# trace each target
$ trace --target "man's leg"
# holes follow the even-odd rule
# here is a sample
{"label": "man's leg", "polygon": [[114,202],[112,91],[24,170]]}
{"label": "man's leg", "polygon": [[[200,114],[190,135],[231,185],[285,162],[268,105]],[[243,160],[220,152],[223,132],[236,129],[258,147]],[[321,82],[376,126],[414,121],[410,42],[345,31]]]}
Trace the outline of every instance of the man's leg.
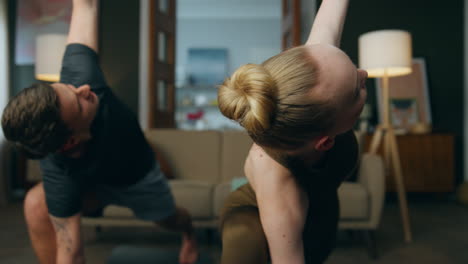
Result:
{"label": "man's leg", "polygon": [[45,200],[45,194],[43,184],[39,183],[30,190],[27,194],[24,201],[24,213],[30,238],[32,243],[33,248],[40,263],[47,264],[55,263],[56,259],[56,238],[54,229],[49,217],[48,211]]}
{"label": "man's leg", "polygon": [[198,258],[198,252],[197,245],[190,215],[186,209],[180,207],[176,207],[175,213],[167,218],[155,223],[168,230],[173,231],[182,232],[182,245],[179,256],[179,262],[182,264],[192,264],[196,262]]}

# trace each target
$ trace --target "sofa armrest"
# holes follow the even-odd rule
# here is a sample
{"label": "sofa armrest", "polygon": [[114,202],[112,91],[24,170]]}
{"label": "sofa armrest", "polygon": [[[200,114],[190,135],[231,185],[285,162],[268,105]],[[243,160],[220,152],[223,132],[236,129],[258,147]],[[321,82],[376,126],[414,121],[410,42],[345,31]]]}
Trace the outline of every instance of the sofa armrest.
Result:
{"label": "sofa armrest", "polygon": [[381,157],[377,155],[368,153],[364,153],[362,156],[358,176],[358,182],[363,185],[369,194],[370,204],[370,213],[369,211],[370,219],[370,227],[375,229],[379,224],[382,212],[385,194],[385,170],[383,161]]}

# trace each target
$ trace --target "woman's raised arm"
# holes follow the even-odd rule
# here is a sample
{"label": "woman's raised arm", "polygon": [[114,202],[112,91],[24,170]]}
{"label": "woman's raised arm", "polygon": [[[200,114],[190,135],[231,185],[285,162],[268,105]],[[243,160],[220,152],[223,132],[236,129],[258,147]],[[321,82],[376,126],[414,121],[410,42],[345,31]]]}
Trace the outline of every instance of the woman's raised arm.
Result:
{"label": "woman's raised arm", "polygon": [[305,45],[318,44],[327,44],[339,47],[343,28],[347,10],[349,0],[323,0],[315,19],[308,39]]}

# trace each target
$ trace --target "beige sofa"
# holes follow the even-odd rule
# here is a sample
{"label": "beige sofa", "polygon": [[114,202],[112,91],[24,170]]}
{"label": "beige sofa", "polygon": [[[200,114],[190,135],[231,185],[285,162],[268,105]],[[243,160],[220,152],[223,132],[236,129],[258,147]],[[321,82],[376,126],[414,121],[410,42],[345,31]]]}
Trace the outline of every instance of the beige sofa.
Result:
{"label": "beige sofa", "polygon": [[[167,160],[175,178],[169,182],[177,204],[188,209],[192,215],[195,227],[217,228],[219,213],[225,199],[231,190],[231,180],[236,177],[244,177],[243,168],[244,161],[252,142],[245,132],[239,131],[189,131],[170,129],[149,130],[145,133],[148,140]],[[356,182],[345,182],[339,189],[340,209],[341,217],[338,226],[342,229],[376,230],[379,223],[384,200],[384,171],[382,159],[376,155],[362,154]],[[139,220],[134,217],[132,212],[128,209],[116,206],[108,206],[104,212],[104,216],[99,218],[83,218],[83,224],[89,226],[152,226],[152,223]],[[32,173],[37,176],[38,171],[37,164],[31,164],[27,169],[30,178]],[[358,133],[358,139],[365,138]],[[363,145],[362,139],[359,145]]]}

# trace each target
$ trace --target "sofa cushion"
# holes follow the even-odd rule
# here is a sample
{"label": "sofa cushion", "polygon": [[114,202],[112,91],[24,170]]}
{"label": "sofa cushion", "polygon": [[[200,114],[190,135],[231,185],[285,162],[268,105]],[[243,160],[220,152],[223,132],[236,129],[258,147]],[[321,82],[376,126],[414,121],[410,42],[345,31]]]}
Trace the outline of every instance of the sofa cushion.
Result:
{"label": "sofa cushion", "polygon": [[356,220],[365,219],[369,217],[369,204],[370,202],[368,193],[362,184],[354,183],[349,183],[345,182],[339,187],[338,192],[340,203],[340,219],[347,219],[351,220],[356,219]]}
{"label": "sofa cushion", "polygon": [[186,209],[189,211],[193,219],[205,219],[213,217],[213,202],[214,184],[210,183],[188,180],[170,180],[169,183],[177,205]]}
{"label": "sofa cushion", "polygon": [[104,208],[103,215],[102,214],[103,217],[116,218],[132,219],[136,219],[135,215],[134,215],[132,210],[126,207],[119,206],[115,205],[109,205]]}
{"label": "sofa cushion", "polygon": [[153,146],[167,158],[169,165],[172,169],[175,179],[194,180],[209,182],[215,182],[219,181],[220,167],[219,169],[220,159],[220,151],[221,137],[219,132],[215,131],[188,131],[172,129],[152,129],[145,132],[145,136],[152,146]]}
{"label": "sofa cushion", "polygon": [[224,131],[222,138],[222,149],[221,172],[222,182],[227,182],[236,177],[241,177],[245,176],[243,168],[244,168],[244,163],[247,156],[250,148],[253,143],[252,139],[248,135],[245,131],[237,130],[230,131]]}

